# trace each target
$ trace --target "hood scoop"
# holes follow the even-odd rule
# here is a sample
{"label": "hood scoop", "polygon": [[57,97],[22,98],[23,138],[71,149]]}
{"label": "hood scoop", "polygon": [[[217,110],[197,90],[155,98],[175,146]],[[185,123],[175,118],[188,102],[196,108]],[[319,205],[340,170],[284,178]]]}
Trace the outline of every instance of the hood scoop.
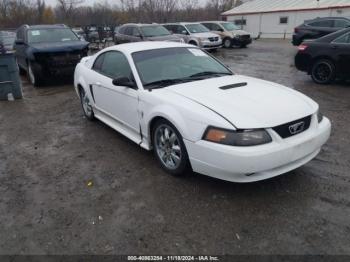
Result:
{"label": "hood scoop", "polygon": [[219,87],[220,89],[225,90],[226,90],[239,87],[246,86],[247,84],[247,82],[243,82],[241,83],[237,83],[225,86]]}

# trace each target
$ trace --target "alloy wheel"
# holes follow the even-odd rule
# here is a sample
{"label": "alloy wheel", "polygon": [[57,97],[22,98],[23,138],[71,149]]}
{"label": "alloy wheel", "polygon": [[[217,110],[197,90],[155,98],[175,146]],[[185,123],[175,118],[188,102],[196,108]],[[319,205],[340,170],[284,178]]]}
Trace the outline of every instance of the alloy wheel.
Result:
{"label": "alloy wheel", "polygon": [[155,132],[155,147],[158,156],[162,163],[166,168],[170,170],[174,170],[178,168],[181,164],[182,154],[182,150],[179,138],[173,128],[165,124],[161,124],[163,125],[158,126]]}
{"label": "alloy wheel", "polygon": [[89,97],[88,96],[84,90],[82,90],[81,93],[81,97],[82,105],[85,115],[89,118],[91,118],[93,113],[92,107],[90,103]]}

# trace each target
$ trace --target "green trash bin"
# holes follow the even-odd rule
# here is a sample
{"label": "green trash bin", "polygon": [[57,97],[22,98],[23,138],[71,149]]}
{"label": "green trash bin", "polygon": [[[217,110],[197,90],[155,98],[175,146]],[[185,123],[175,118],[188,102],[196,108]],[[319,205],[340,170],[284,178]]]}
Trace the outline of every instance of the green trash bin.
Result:
{"label": "green trash bin", "polygon": [[8,100],[8,97],[11,96],[15,99],[22,99],[22,88],[19,74],[19,70],[14,53],[0,53],[0,100]]}

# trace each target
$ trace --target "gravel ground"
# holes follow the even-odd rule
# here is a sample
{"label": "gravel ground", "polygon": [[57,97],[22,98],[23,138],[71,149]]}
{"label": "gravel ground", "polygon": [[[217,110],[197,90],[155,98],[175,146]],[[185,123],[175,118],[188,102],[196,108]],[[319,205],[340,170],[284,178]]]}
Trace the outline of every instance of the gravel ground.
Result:
{"label": "gravel ground", "polygon": [[161,170],[152,154],[143,150],[101,122],[90,122],[84,119],[80,105],[71,84],[57,83],[53,86],[35,89],[23,79],[25,100],[13,102],[0,102],[0,254],[235,254],[350,254],[350,86],[341,82],[330,86],[315,85],[306,74],[297,71],[293,66],[293,59],[296,49],[284,41],[259,40],[246,49],[222,50],[214,53],[237,73],[253,76],[281,83],[305,93],[319,103],[325,115],[331,119],[333,126],[332,136],[317,158],[297,170],[270,180],[251,184],[238,184],[226,182],[191,173],[185,178],[173,178]]}

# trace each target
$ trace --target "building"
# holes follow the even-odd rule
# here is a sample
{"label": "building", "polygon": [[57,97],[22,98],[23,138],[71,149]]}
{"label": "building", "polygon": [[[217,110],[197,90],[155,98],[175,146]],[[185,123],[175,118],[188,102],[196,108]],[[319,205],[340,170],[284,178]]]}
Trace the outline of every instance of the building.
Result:
{"label": "building", "polygon": [[253,0],[245,3],[226,12],[222,13],[222,20],[233,21],[243,29],[252,33],[255,37],[259,36],[263,38],[291,38],[294,28],[307,20],[319,17],[331,17],[338,16],[350,18],[350,0]]}

